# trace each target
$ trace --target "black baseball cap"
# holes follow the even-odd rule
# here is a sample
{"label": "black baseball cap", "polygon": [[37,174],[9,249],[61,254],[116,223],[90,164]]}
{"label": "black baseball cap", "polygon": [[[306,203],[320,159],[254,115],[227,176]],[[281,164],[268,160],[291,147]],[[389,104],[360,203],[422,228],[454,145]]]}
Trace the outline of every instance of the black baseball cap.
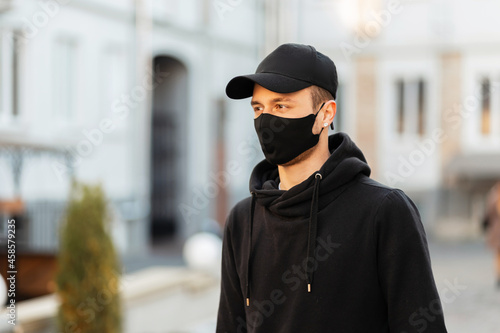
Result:
{"label": "black baseball cap", "polygon": [[280,93],[289,93],[301,90],[312,85],[318,86],[330,92],[335,100],[338,83],[336,67],[332,60],[328,57],[319,52],[313,47],[308,45],[288,43],[280,46],[266,57],[258,66],[255,74],[244,75],[233,78],[226,86],[226,93],[229,98],[236,99],[241,99],[253,96],[254,83],[256,83],[269,90]]}

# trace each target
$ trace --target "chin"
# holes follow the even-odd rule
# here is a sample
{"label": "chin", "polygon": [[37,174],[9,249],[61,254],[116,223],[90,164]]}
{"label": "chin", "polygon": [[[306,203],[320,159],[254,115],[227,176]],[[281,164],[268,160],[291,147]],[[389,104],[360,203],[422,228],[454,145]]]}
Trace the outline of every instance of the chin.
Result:
{"label": "chin", "polygon": [[295,165],[308,159],[314,152],[318,146],[319,145],[316,145],[312,147],[299,155],[290,161],[286,163],[282,164],[280,164],[280,166],[287,167]]}

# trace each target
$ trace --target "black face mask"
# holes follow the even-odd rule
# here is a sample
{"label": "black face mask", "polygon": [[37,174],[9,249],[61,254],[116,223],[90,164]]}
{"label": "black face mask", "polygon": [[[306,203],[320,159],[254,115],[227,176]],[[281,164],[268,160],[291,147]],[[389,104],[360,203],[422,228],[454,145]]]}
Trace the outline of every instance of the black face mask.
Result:
{"label": "black face mask", "polygon": [[264,154],[267,161],[275,165],[281,165],[289,162],[307,150],[313,147],[318,143],[323,127],[319,134],[313,134],[312,130],[317,115],[325,103],[323,103],[317,113],[300,118],[284,118],[265,113],[254,119],[254,125]]}

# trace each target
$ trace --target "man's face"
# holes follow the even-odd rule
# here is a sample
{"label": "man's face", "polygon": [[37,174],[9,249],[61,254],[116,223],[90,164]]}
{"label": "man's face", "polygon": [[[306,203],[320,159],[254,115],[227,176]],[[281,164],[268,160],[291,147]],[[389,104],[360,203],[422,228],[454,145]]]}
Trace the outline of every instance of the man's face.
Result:
{"label": "man's face", "polygon": [[[269,90],[255,83],[251,103],[254,113],[254,119],[258,118],[264,113],[283,118],[302,118],[315,113],[319,110],[314,110],[313,105],[311,91],[310,87],[291,93],[277,93]],[[286,166],[290,166],[308,158],[318,146],[316,145],[303,152],[287,163],[279,165]],[[315,117],[314,123],[311,129],[311,134],[317,134],[321,133],[322,116],[318,118],[319,115]],[[272,131],[281,131],[283,124],[272,129]],[[269,140],[269,132],[265,132],[267,133]],[[275,138],[272,134],[270,138]]]}
{"label": "man's face", "polygon": [[318,110],[313,110],[310,87],[291,93],[277,93],[269,90],[255,83],[251,104],[254,111],[254,118],[256,118],[263,113],[268,113],[277,116],[287,118],[301,118],[317,111]]}

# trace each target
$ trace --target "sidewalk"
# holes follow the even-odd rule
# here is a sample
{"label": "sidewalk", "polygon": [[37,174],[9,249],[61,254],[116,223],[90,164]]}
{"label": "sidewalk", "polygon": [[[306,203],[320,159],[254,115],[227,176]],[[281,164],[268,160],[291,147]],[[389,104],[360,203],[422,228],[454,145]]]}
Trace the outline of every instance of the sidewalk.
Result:
{"label": "sidewalk", "polygon": [[495,288],[494,267],[493,255],[481,241],[462,243],[430,243],[430,249],[435,279],[442,300],[448,332],[453,333],[500,333],[500,290]]}
{"label": "sidewalk", "polygon": [[[203,273],[180,267],[167,267],[163,266],[137,270],[126,275],[123,282],[124,313],[124,333],[214,333],[219,293],[219,281]],[[443,304],[446,323],[450,333],[500,333],[500,291],[495,288],[493,254],[484,245],[482,241],[463,243],[429,243],[435,279]],[[37,329],[30,330],[27,325],[24,332],[53,333],[53,320],[57,305],[55,297],[52,295],[19,305],[20,323],[24,322],[38,325]],[[152,263],[135,261],[135,265]],[[0,327],[0,332],[9,332],[4,330]]]}
{"label": "sidewalk", "polygon": [[[123,276],[120,283],[123,311],[123,333],[199,333],[212,332],[217,309],[217,304],[219,293],[219,280],[208,274],[183,267],[151,267]],[[17,319],[15,327],[7,324],[7,312],[5,308],[0,311],[0,333],[53,333],[57,331],[55,320],[59,303],[56,295],[53,294],[17,303]],[[84,309],[98,314],[99,309],[90,305]],[[97,302],[94,306],[100,306]]]}
{"label": "sidewalk", "polygon": [[[442,299],[446,323],[449,333],[500,333],[500,291],[495,286],[493,253],[486,248],[484,242],[480,241],[455,243],[449,242],[433,242],[429,244],[436,283]],[[201,333],[210,333],[215,331],[215,318],[194,329],[184,330],[178,332]],[[215,300],[211,301],[215,304]]]}

